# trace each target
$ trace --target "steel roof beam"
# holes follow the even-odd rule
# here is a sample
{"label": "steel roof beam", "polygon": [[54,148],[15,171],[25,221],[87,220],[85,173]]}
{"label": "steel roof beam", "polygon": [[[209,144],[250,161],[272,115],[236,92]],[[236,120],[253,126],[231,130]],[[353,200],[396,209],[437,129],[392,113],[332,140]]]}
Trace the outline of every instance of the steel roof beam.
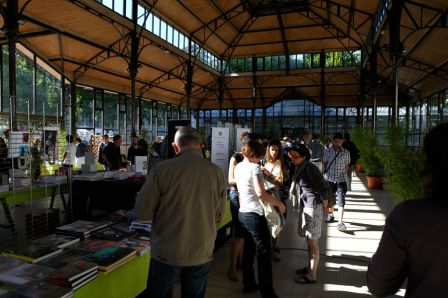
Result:
{"label": "steel roof beam", "polygon": [[233,22],[227,15],[227,13],[223,11],[223,10],[218,4],[215,0],[209,0],[212,4],[221,14],[221,16],[225,18],[227,22],[229,22],[236,32],[239,32],[239,30]]}
{"label": "steel roof beam", "polygon": [[[277,15],[278,22],[281,30],[282,41],[284,50],[284,52],[285,57],[288,57],[288,59],[285,59],[286,65],[286,70],[288,71],[290,67],[289,66],[289,54],[288,43],[286,39],[286,36],[283,21],[282,16],[278,10]],[[255,74],[255,69],[254,72]]]}
{"label": "steel roof beam", "polygon": [[214,29],[209,27],[209,24],[207,24],[199,17],[181,0],[176,0],[182,7],[196,19],[204,26],[214,33],[215,36],[219,39],[227,46],[229,46],[228,45],[227,41],[222,38]]}
{"label": "steel roof beam", "polygon": [[[24,15],[23,17],[29,21],[38,25],[44,27],[57,33],[61,33],[63,35],[73,39],[104,51],[109,51],[119,56],[129,59],[129,56],[125,55],[126,54],[120,52],[113,48],[108,48],[108,47],[95,42],[89,40],[72,33],[59,29],[28,16]],[[163,73],[168,73],[168,70],[159,67],[154,65],[140,60],[139,63],[143,65],[156,70]],[[172,75],[179,79],[182,80],[184,78]],[[205,87],[199,84],[195,83],[195,84],[201,87]]]}

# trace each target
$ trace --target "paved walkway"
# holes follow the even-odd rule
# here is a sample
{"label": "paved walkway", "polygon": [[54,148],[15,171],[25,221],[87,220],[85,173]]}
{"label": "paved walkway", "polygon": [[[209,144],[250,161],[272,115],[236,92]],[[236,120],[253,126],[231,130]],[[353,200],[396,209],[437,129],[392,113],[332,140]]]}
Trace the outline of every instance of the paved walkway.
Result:
{"label": "paved walkway", "polygon": [[[295,270],[305,266],[307,262],[306,242],[297,236],[297,214],[289,211],[287,226],[281,235],[280,243],[282,260],[274,265],[274,286],[279,297],[370,297],[365,281],[365,273],[367,269],[367,265],[376,249],[383,230],[385,218],[395,204],[385,190],[368,191],[359,178],[354,177],[352,187],[353,191],[348,192],[345,219],[347,231],[339,232],[336,227],[338,223],[326,224],[319,243],[322,255],[318,271],[318,283],[311,285],[299,285],[294,282]],[[230,252],[230,243],[227,243],[216,255],[209,277],[206,298],[260,297],[260,294],[246,295],[242,293],[242,283],[229,281],[226,275]],[[404,297],[404,290],[401,290],[396,297]],[[178,288],[175,297],[180,297]]]}

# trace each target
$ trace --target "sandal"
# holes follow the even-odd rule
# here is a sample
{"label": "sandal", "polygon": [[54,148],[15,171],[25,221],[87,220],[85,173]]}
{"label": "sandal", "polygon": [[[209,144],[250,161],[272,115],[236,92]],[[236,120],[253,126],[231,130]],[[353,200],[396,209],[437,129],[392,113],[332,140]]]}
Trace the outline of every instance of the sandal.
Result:
{"label": "sandal", "polygon": [[296,274],[304,275],[308,273],[308,267],[303,267],[303,268],[296,270]]}
{"label": "sandal", "polygon": [[297,277],[293,280],[297,283],[302,284],[313,284],[317,282],[317,280],[313,280],[309,279],[307,275],[304,275],[300,277]]}

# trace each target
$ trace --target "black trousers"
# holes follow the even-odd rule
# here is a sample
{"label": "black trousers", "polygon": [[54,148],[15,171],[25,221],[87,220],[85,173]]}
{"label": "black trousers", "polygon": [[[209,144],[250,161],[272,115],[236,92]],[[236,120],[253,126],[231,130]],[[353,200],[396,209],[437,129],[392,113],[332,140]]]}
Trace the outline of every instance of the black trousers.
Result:
{"label": "black trousers", "polygon": [[256,252],[257,253],[259,288],[263,297],[274,297],[272,269],[272,259],[271,238],[265,217],[261,216],[256,213],[245,213],[239,212],[239,219],[243,228],[244,234],[243,267],[243,284],[246,286],[256,285],[253,266]]}

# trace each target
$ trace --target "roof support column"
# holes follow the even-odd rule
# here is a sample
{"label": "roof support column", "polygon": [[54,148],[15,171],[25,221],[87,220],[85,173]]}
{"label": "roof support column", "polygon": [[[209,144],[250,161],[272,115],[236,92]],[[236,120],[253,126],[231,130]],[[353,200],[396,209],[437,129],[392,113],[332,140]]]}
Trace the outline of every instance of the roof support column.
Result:
{"label": "roof support column", "polygon": [[321,110],[321,114],[320,135],[323,136],[325,135],[325,110],[326,106],[325,101],[325,52],[321,50],[320,59],[321,74],[320,91]]}
{"label": "roof support column", "polygon": [[[65,131],[66,131],[66,123],[65,118],[67,114],[66,113],[66,94],[65,81],[65,77],[66,76],[62,75],[61,80],[61,92],[60,105],[61,107],[58,112],[58,117],[62,116],[63,117],[63,121],[61,123],[61,129]],[[35,97],[34,95],[33,93],[33,97]]]}
{"label": "roof support column", "polygon": [[[360,90],[359,94],[360,96],[359,100],[359,104],[357,108],[357,118],[356,124],[359,126],[364,126],[363,113],[365,105],[366,95],[366,68],[362,65],[361,64],[360,83]],[[366,52],[362,51],[362,56],[361,60],[364,61],[364,57],[365,53]]]}
{"label": "roof support column", "polygon": [[253,77],[252,84],[252,113],[251,115],[252,131],[255,132],[255,111],[257,95],[257,91],[256,64],[256,58],[254,55],[252,58],[252,73]]}
{"label": "roof support column", "polygon": [[377,106],[376,108],[377,102],[377,81],[378,83],[377,74],[377,48],[373,46],[370,61],[370,65],[371,77],[372,87],[371,85],[372,93],[372,124],[372,129],[374,133],[376,133],[377,111]]}
{"label": "roof support column", "polygon": [[232,114],[232,122],[234,125],[237,124],[238,120],[237,115],[237,111],[238,111],[234,106]]}
{"label": "roof support column", "polygon": [[67,128],[67,135],[70,135],[75,136],[76,132],[75,126],[76,122],[76,85],[73,81],[70,85],[70,126],[71,127]]}
{"label": "roof support column", "polygon": [[191,97],[192,91],[193,71],[193,66],[190,59],[186,62],[186,74],[185,91],[186,95],[187,111],[187,119],[191,119]]}
{"label": "roof support column", "polygon": [[224,72],[222,71],[219,78],[219,94],[218,98],[219,112],[219,120],[222,124],[223,123],[222,118],[222,107],[224,99]]}
{"label": "roof support column", "polygon": [[136,134],[135,125],[135,101],[136,89],[135,85],[138,68],[138,51],[139,43],[137,35],[138,1],[134,0],[132,2],[132,13],[133,29],[131,33],[131,52],[129,66],[129,71],[131,83],[131,118],[130,116],[131,124],[131,136]]}
{"label": "roof support column", "polygon": [[265,105],[262,109],[262,135],[265,136],[266,132],[267,113]]}
{"label": "roof support column", "polygon": [[186,61],[186,73],[185,92],[187,108],[187,119],[191,119],[191,95],[192,91],[193,71],[193,65],[191,59],[192,54],[191,41],[191,35],[190,37],[188,47],[188,61]]}
{"label": "roof support column", "polygon": [[392,72],[393,88],[393,97],[394,101],[392,111],[392,124],[398,126],[398,105],[399,95],[398,72],[398,63],[401,55],[402,47],[400,39],[400,25],[401,15],[403,4],[403,0],[394,0],[392,4],[389,21],[390,23],[389,29],[390,33],[390,37],[391,59]]}
{"label": "roof support column", "polygon": [[16,99],[16,44],[18,29],[18,1],[14,0],[7,0],[6,15],[5,25],[6,29],[6,37],[8,41],[9,65],[9,93],[10,99],[9,101],[10,105],[9,109],[10,113],[10,121],[9,125],[11,130],[17,130]]}

